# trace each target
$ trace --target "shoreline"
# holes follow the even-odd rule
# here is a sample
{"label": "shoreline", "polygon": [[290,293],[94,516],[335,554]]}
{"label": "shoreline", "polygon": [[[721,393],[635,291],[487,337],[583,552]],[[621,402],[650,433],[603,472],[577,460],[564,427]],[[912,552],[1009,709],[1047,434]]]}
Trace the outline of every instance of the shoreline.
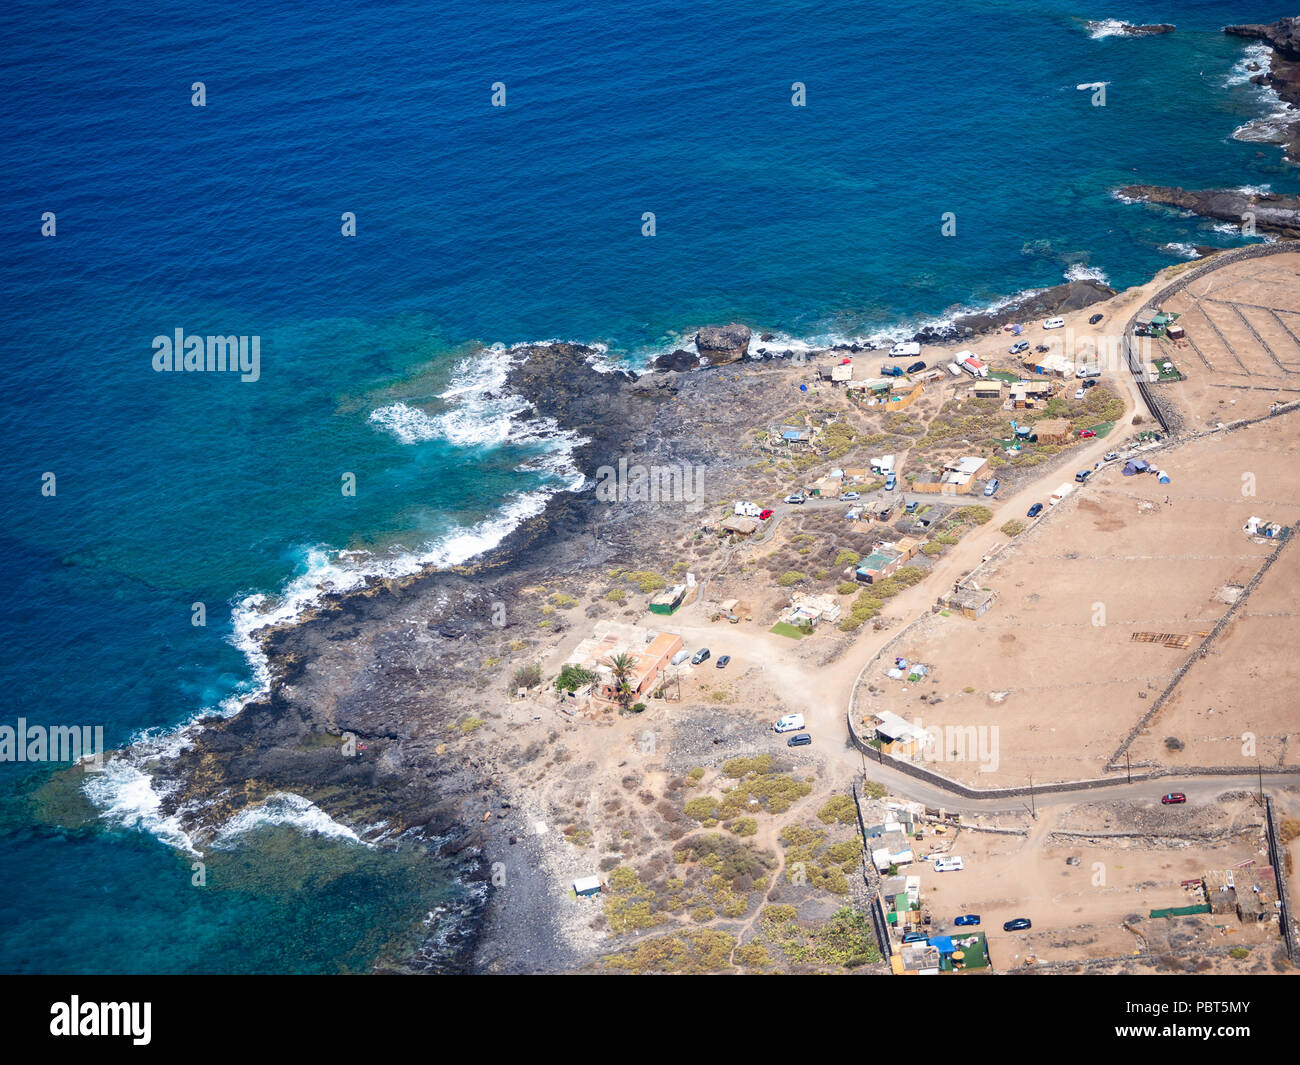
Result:
{"label": "shoreline", "polygon": [[[489,604],[518,600],[531,583],[591,572],[622,554],[642,549],[646,521],[670,531],[677,523],[640,508],[624,508],[611,524],[588,491],[554,493],[541,514],[524,521],[488,551],[462,565],[391,578],[371,578],[358,588],[324,593],[300,615],[260,630],[256,636],[265,656],[268,691],[249,700],[235,715],[197,721],[192,744],[167,763],[163,811],[193,832],[213,831],[265,795],[247,784],[279,773],[275,788],[303,795],[342,824],[387,823],[386,838],[413,831],[423,838],[446,840],[439,853],[463,857],[465,882],[489,881],[493,862],[504,862],[513,891],[491,892],[472,916],[465,951],[452,964],[453,971],[499,971],[522,960],[535,971],[565,971],[580,961],[555,920],[548,894],[561,886],[532,833],[527,793],[500,779],[510,755],[453,766],[439,764],[437,733],[454,726],[459,707],[442,706],[425,729],[409,727],[409,663],[383,649],[392,639],[390,617],[410,617],[420,604],[434,604],[426,628],[438,651],[431,668],[442,677],[453,677],[468,661],[462,645],[493,640]],[[705,408],[739,365],[762,372],[763,357],[678,373],[612,374],[590,364],[592,349],[579,345],[533,348],[510,383],[543,415],[588,439],[573,452],[575,467],[592,470],[603,454],[662,456],[683,451],[685,458],[715,468],[705,439],[681,438],[662,410],[682,401]],[[340,635],[373,651],[381,676],[359,691],[364,708],[332,691],[322,704],[312,672],[321,657],[338,657]],[[304,734],[364,737],[367,755],[352,762],[302,752]],[[407,766],[422,766],[422,779],[402,779]],[[547,744],[574,728],[556,722]],[[224,764],[214,780],[212,755]]]}

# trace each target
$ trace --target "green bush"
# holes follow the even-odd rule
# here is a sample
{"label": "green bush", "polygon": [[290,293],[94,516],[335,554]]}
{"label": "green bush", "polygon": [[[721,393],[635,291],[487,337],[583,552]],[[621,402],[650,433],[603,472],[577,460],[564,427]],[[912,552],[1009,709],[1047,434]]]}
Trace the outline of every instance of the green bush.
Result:
{"label": "green bush", "polygon": [[1000,531],[1009,537],[1013,537],[1017,536],[1025,530],[1026,526],[1022,521],[1013,519],[1007,522],[1001,527]]}
{"label": "green bush", "polygon": [[837,587],[837,593],[841,595],[847,595],[852,594],[858,589],[858,584],[853,581],[846,581],[840,583]]}
{"label": "green bush", "polygon": [[798,571],[790,570],[783,573],[776,583],[781,587],[789,587],[801,581],[807,580],[806,574]]}
{"label": "green bush", "polygon": [[861,560],[861,556],[857,553],[847,548],[844,548],[839,551],[835,560],[834,565],[841,568],[850,565],[855,565]]}

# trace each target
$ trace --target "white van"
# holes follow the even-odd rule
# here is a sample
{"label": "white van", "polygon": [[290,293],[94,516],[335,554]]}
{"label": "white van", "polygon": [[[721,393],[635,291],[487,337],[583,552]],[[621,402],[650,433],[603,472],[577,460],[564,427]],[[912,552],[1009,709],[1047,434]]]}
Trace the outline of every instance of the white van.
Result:
{"label": "white van", "polygon": [[933,866],[936,872],[959,871],[963,870],[963,859],[959,856],[947,856],[934,859]]}
{"label": "white van", "polygon": [[920,355],[921,346],[918,342],[898,342],[892,346],[889,352],[889,357],[909,357]]}
{"label": "white van", "polygon": [[805,728],[804,718],[802,714],[796,713],[781,717],[773,726],[773,730],[778,733],[782,733],[801,730]]}

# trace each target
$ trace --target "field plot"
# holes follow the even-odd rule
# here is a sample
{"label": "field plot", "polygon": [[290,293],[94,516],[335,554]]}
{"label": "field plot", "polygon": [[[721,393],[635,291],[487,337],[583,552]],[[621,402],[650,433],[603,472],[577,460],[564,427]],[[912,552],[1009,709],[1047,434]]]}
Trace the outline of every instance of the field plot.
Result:
{"label": "field plot", "polygon": [[[994,966],[1003,971],[1042,963],[1160,955],[1171,951],[1195,965],[1216,949],[1215,968],[1226,964],[1221,948],[1249,947],[1258,966],[1278,945],[1275,922],[1247,925],[1232,915],[1204,913],[1166,918],[1151,913],[1203,904],[1206,896],[1193,884],[1211,870],[1267,861],[1261,834],[1262,814],[1247,794],[1227,792],[1208,804],[1164,808],[1157,802],[1091,803],[1045,810],[1027,837],[962,833],[947,846],[964,857],[963,871],[939,874],[922,865],[922,895],[938,926],[946,929],[958,913],[979,913]],[[1034,926],[1028,931],[1006,932],[1003,922],[1027,916]]]}
{"label": "field plot", "polygon": [[1156,343],[1152,351],[1156,362],[1170,358],[1187,377],[1186,382],[1162,387],[1159,394],[1174,397],[1190,416],[1192,428],[1266,414],[1271,404],[1300,400],[1300,254],[1280,254],[1269,258],[1232,264],[1196,280],[1168,300],[1164,309],[1180,314],[1177,324],[1186,330],[1185,341]]}
{"label": "field plot", "polygon": [[[977,577],[998,598],[978,621],[936,612],[914,627],[870,671],[854,705],[855,718],[889,709],[943,737],[933,769],[982,789],[1096,777],[1184,664],[1199,653],[1208,636],[1277,546],[1241,531],[1251,514],[1294,526],[1300,519],[1300,418],[1287,416],[1229,434],[1217,434],[1157,454],[1172,483],[1160,485],[1151,474],[1124,478],[1114,465],[1053,509],[995,566]],[[1268,765],[1283,756],[1286,732],[1296,726],[1297,671],[1282,642],[1295,636],[1288,591],[1295,588],[1296,568],[1288,546],[1222,638],[1190,671],[1132,749],[1132,758],[1170,764],[1163,740],[1173,735],[1184,745],[1176,764],[1255,764],[1240,754],[1242,731],[1252,730],[1261,737],[1260,756]],[[926,664],[930,671],[918,684],[886,676],[895,656]],[[1252,475],[1258,495],[1242,497],[1244,474]]]}

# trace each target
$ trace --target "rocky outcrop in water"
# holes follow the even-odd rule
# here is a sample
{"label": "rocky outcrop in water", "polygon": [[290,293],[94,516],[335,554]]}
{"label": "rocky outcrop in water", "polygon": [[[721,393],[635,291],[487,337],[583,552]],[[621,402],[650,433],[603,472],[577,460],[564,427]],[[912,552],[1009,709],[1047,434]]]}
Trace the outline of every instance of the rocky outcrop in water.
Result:
{"label": "rocky outcrop in water", "polygon": [[1208,218],[1242,225],[1245,215],[1253,215],[1257,232],[1293,239],[1300,239],[1300,197],[1275,194],[1255,194],[1232,189],[1188,190],[1176,187],[1133,185],[1120,188],[1118,194],[1131,199],[1183,209]]}
{"label": "rocky outcrop in water", "polygon": [[714,365],[735,361],[744,357],[748,354],[751,332],[749,327],[734,323],[726,326],[712,326],[701,328],[694,340],[700,355]]}

